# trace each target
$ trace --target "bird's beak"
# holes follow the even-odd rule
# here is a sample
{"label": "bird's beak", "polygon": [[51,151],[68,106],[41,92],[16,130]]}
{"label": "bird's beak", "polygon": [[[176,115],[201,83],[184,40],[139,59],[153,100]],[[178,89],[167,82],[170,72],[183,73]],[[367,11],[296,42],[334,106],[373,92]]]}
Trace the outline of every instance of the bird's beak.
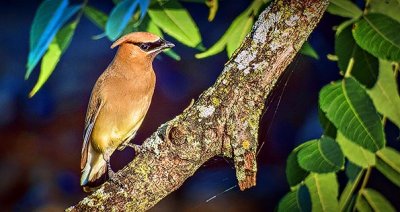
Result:
{"label": "bird's beak", "polygon": [[164,49],[166,49],[171,48],[175,46],[174,44],[170,42],[163,39],[162,40],[163,44],[161,46],[162,51]]}

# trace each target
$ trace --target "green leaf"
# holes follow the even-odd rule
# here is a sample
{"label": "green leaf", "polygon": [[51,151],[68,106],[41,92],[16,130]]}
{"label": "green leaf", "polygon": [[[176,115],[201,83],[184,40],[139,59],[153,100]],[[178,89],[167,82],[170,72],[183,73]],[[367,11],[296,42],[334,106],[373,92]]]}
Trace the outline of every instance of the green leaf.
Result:
{"label": "green leaf", "polygon": [[349,76],[340,82],[336,82],[326,86],[320,91],[319,100],[320,107],[326,114],[328,118],[335,126],[339,130],[350,140],[373,152],[375,152],[384,147],[386,141],[384,136],[383,127],[379,117],[369,97],[359,83]]}
{"label": "green leaf", "polygon": [[349,179],[343,191],[340,196],[339,201],[340,212],[341,211],[352,211],[346,209],[351,209],[352,204],[354,204],[355,195],[354,193],[359,183],[362,178],[364,171],[359,167],[351,163],[347,163],[346,168],[346,175],[347,175]]}
{"label": "green leaf", "polygon": [[36,12],[31,28],[30,37],[30,51],[28,56],[27,69],[25,79],[28,79],[32,71],[46,51],[52,40],[58,31],[67,20],[74,14],[79,10],[80,6],[74,6],[68,7],[68,0],[46,0],[41,4]]}
{"label": "green leaf", "polygon": [[[369,88],[373,87],[378,77],[379,63],[378,59],[372,55],[360,48],[356,43],[352,36],[351,26],[347,26],[340,34],[338,34],[335,40],[335,52],[339,59],[338,64],[341,71],[344,72],[350,68],[351,74],[353,76],[362,84]],[[351,59],[352,59],[351,67],[348,67]]]}
{"label": "green leaf", "polygon": [[287,180],[290,186],[292,187],[297,185],[300,183],[308,176],[309,172],[301,168],[298,163],[297,158],[297,152],[292,152],[288,157],[286,167],[286,174]]}
{"label": "green leaf", "polygon": [[298,154],[298,160],[300,167],[308,171],[320,173],[334,172],[339,170],[343,167],[344,163],[344,157],[341,150],[339,146],[331,137],[323,136],[322,138],[313,142],[309,145],[301,149]]}
{"label": "green leaf", "polygon": [[330,0],[330,3],[327,9],[328,12],[332,14],[344,17],[352,18],[356,18],[361,16],[362,14],[362,12],[360,8],[349,0]]}
{"label": "green leaf", "polygon": [[[206,51],[195,55],[195,57],[199,59],[209,57],[213,55],[217,54],[223,51],[227,45],[232,35],[236,29],[241,29],[241,24],[243,24],[242,22],[248,18],[252,10],[252,6],[248,8],[237,17],[236,17],[232,23],[220,39],[212,46]],[[232,49],[233,47],[234,46],[229,47]],[[229,51],[233,51],[235,50],[231,50]],[[236,36],[238,35],[233,35]]]}
{"label": "green leaf", "polygon": [[139,3],[139,0],[123,0],[116,5],[111,12],[109,17],[106,23],[105,29],[105,33],[112,41],[115,40],[120,37],[127,25],[131,18]]}
{"label": "green leaf", "polygon": [[84,9],[84,15],[93,23],[98,27],[103,30],[105,29],[105,26],[108,18],[107,14],[95,8],[90,6],[86,6]]}
{"label": "green leaf", "polygon": [[363,198],[365,199],[369,206],[373,211],[382,212],[393,212],[397,211],[395,209],[387,199],[381,194],[377,191],[373,189],[367,188],[368,189],[363,189],[361,192]]}
{"label": "green leaf", "polygon": [[394,149],[389,147],[387,147],[377,152],[377,166],[376,164],[377,169],[391,181],[395,184],[400,187],[400,153]]}
{"label": "green leaf", "polygon": [[362,212],[373,212],[372,208],[369,205],[367,201],[364,197],[359,197],[361,198],[358,198],[356,203],[355,206],[357,210],[357,211]]}
{"label": "green leaf", "polygon": [[332,138],[336,138],[337,129],[336,128],[334,124],[330,121],[329,120],[326,116],[326,115],[322,109],[318,107],[318,113],[319,121],[321,125],[323,130],[324,130],[324,135],[328,136]]}
{"label": "green leaf", "polygon": [[150,6],[148,13],[154,23],[159,27],[165,32],[173,37],[182,43],[190,47],[196,47],[201,45],[201,37],[197,26],[188,12],[177,0],[171,0],[163,4],[157,1]]}
{"label": "green leaf", "polygon": [[345,172],[345,173],[347,177],[350,182],[354,182],[358,176],[362,173],[364,169],[355,164],[350,161],[347,161]]}
{"label": "green leaf", "polygon": [[54,30],[56,27],[59,20],[61,19],[62,15],[68,4],[68,0],[46,0],[41,3],[35,14],[33,22],[31,26],[30,37],[30,51],[28,56],[27,69],[25,79],[28,79],[30,74],[45,52],[50,42],[55,34]]}
{"label": "green leaf", "polygon": [[147,16],[146,16],[143,21],[141,25],[139,27],[140,30],[146,31],[152,33],[161,37],[163,37],[163,34],[160,28]]}
{"label": "green leaf", "polygon": [[61,29],[54,38],[42,60],[41,69],[38,80],[34,87],[30,92],[29,97],[34,96],[44,84],[53,72],[61,56],[65,51],[68,48],[77,25],[76,20]]}
{"label": "green leaf", "polygon": [[339,211],[339,206],[337,198],[338,198],[338,184],[335,173],[322,174],[312,173],[306,180],[306,186],[308,187],[311,198],[312,204],[312,211],[336,212]]}
{"label": "green leaf", "polygon": [[380,59],[379,64],[379,74],[378,79],[375,85],[372,89],[368,90],[367,91],[379,113],[383,114],[386,117],[400,128],[400,99],[397,86],[396,79],[393,72],[391,63]]}
{"label": "green leaf", "polygon": [[298,185],[300,183],[308,176],[309,172],[305,170],[300,167],[297,159],[298,155],[298,152],[303,148],[313,143],[316,140],[312,140],[304,143],[295,148],[289,155],[287,159],[286,168],[286,175],[288,183],[290,187],[294,187]]}
{"label": "green leaf", "polygon": [[42,40],[44,35],[49,34],[52,30],[57,25],[57,21],[61,18],[63,11],[67,8],[68,4],[68,0],[44,0],[40,5],[36,12],[31,28],[30,37],[30,48],[33,49],[33,47],[37,46],[41,39]]}
{"label": "green leaf", "polygon": [[368,14],[358,21],[353,29],[353,35],[356,41],[359,46],[373,55],[382,59],[386,59],[392,61],[400,61],[400,37],[397,35],[400,31],[400,23],[393,19],[381,14]]}
{"label": "green leaf", "polygon": [[340,146],[345,156],[353,163],[361,167],[366,168],[370,167],[375,165],[375,154],[354,143],[349,140],[339,131],[338,132],[336,140],[340,145]]}
{"label": "green leaf", "polygon": [[326,136],[328,136],[332,138],[336,138],[337,130],[336,128],[331,121],[327,118],[325,113],[324,113],[320,107],[318,109],[319,120],[324,132],[322,133]]}
{"label": "green leaf", "polygon": [[228,39],[227,32],[225,32],[225,34],[211,47],[208,50],[201,53],[196,54],[195,57],[199,59],[205,58],[219,53],[223,51],[224,50]]}
{"label": "green leaf", "polygon": [[290,192],[283,197],[279,203],[278,208],[278,212],[295,211],[303,212],[311,211],[311,202],[310,195],[306,186],[302,185],[297,190],[293,191]]}
{"label": "green leaf", "polygon": [[348,203],[345,205],[344,205],[343,209],[340,205],[339,208],[340,206],[340,211],[348,212],[352,212],[355,207],[355,205],[357,197],[355,194],[353,194],[348,198],[350,198]]}
{"label": "green leaf", "polygon": [[319,59],[319,57],[317,53],[314,49],[310,44],[309,42],[305,42],[299,51],[302,54],[308,56],[317,60]]}
{"label": "green leaf", "polygon": [[242,13],[238,18],[238,24],[234,27],[230,33],[229,39],[227,41],[227,51],[228,57],[231,57],[232,55],[235,51],[241,44],[245,37],[251,29],[252,26],[254,22],[254,17],[252,16],[248,16],[248,14],[244,13]]}
{"label": "green leaf", "polygon": [[380,13],[388,16],[400,22],[400,12],[399,14],[400,8],[400,1],[398,0],[370,0],[369,5],[369,12],[372,13]]}
{"label": "green leaf", "polygon": [[[194,56],[199,59],[200,59],[212,56],[221,52],[225,49],[229,36],[229,28],[220,39],[212,46],[206,51],[199,53]],[[234,22],[230,25],[232,26],[234,23]]]}
{"label": "green leaf", "polygon": [[181,60],[181,59],[180,55],[176,53],[176,52],[171,49],[167,49],[169,50],[164,51],[165,54],[173,59],[177,61]]}
{"label": "green leaf", "polygon": [[137,0],[139,1],[140,11],[140,18],[138,22],[140,23],[144,18],[146,14],[150,4],[150,0]]}

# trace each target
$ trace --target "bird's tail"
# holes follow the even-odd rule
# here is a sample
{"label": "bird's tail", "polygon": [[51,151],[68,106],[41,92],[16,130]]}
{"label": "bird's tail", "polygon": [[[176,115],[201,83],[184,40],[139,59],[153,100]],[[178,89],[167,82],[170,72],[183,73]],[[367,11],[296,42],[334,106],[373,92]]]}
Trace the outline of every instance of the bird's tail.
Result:
{"label": "bird's tail", "polygon": [[107,165],[101,154],[99,154],[93,155],[93,154],[89,152],[89,155],[84,168],[82,169],[81,174],[80,185],[83,186],[83,190],[86,192],[90,192],[96,189],[102,182],[99,182],[101,177],[107,170]]}

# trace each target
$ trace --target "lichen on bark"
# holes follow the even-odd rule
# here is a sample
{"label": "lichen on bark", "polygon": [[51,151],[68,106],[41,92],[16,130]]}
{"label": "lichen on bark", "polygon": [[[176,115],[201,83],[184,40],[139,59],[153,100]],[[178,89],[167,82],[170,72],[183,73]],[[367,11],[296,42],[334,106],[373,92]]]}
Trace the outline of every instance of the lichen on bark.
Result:
{"label": "lichen on bark", "polygon": [[74,206],[70,207],[66,211],[127,211],[142,211],[147,210],[171,192],[175,190],[205,162],[215,156],[233,157],[239,186],[241,190],[254,186],[256,182],[256,174],[257,170],[256,157],[259,123],[266,99],[277,81],[321,18],[328,4],[328,0],[277,0],[262,12],[257,21],[238,49],[227,63],[214,85],[202,93],[196,102],[192,104],[181,114],[161,126],[149,138],[144,141],[142,151],[125,167],[117,173],[116,180],[126,186],[122,187],[111,182],[107,182],[99,189]]}

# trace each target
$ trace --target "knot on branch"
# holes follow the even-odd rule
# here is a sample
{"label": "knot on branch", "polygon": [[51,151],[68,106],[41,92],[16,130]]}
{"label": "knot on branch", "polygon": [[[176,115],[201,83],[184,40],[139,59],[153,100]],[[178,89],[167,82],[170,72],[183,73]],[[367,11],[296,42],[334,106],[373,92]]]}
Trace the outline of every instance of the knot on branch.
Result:
{"label": "knot on branch", "polygon": [[180,145],[184,143],[185,143],[184,134],[185,136],[185,134],[182,128],[178,126],[172,126],[169,131],[168,134],[168,138],[171,142],[172,143],[176,145]]}

